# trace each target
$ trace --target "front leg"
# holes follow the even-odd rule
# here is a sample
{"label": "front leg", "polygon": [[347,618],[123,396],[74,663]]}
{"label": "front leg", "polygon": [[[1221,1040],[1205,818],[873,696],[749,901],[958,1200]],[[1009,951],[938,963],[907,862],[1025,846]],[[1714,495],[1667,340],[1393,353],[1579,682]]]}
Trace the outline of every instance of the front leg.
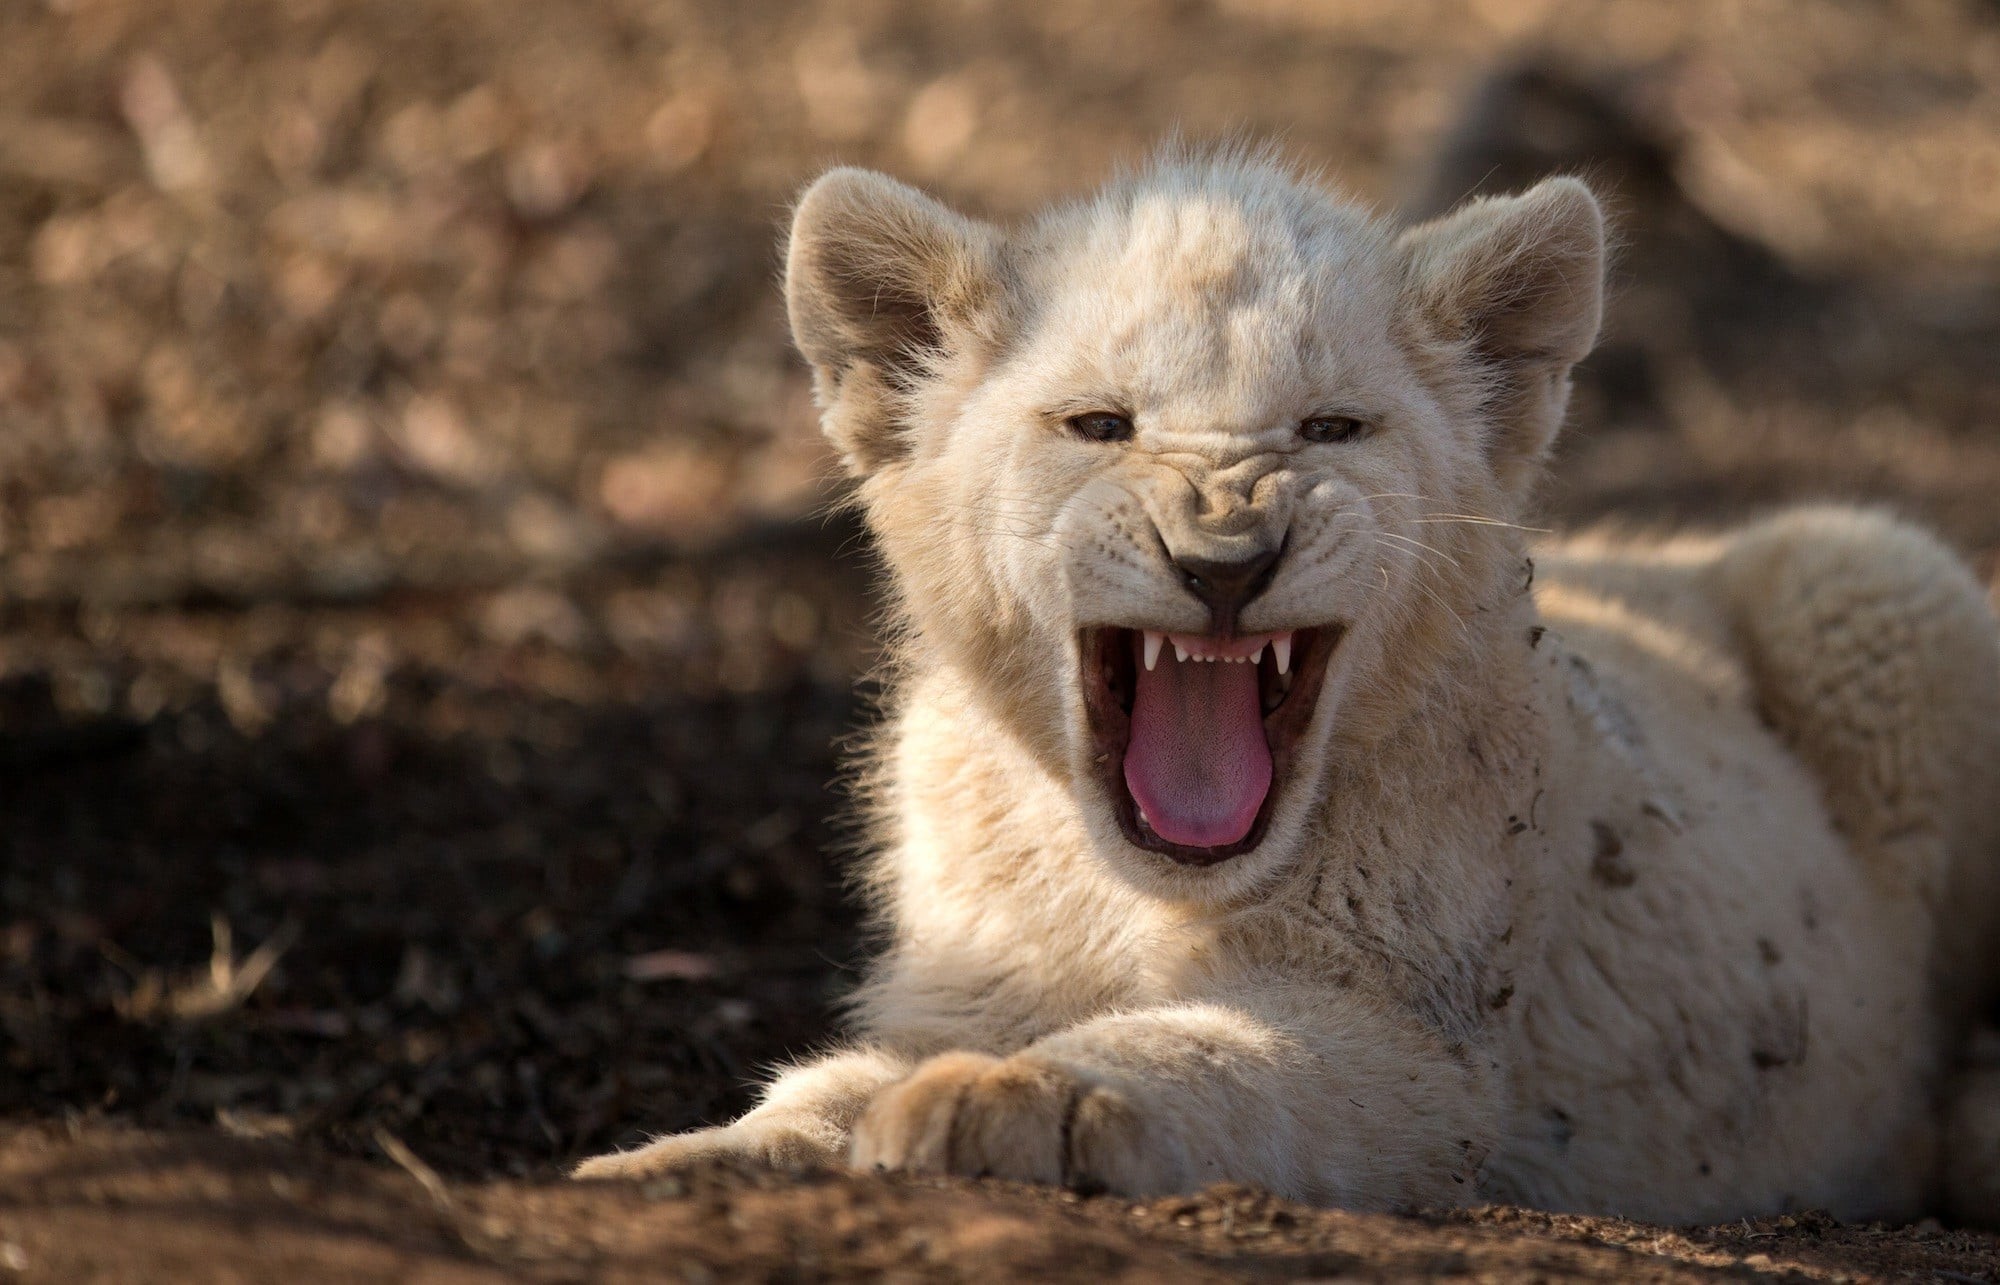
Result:
{"label": "front leg", "polygon": [[731,1124],[660,1137],[641,1147],[591,1158],[572,1171],[577,1179],[645,1178],[709,1157],[734,1156],[782,1166],[837,1164],[844,1158],[852,1125],[879,1090],[910,1072],[911,1062],[881,1050],[861,1049],[832,1055],[786,1070],[768,1087],[759,1105]]}
{"label": "front leg", "polygon": [[1185,1005],[1098,1018],[1049,1036],[1006,1058],[956,1052],[933,1058],[877,1096],[855,1126],[850,1154],[853,1164],[1056,1183],[1138,1196],[1190,1191],[1218,1181],[1246,1182],[1301,1200],[1373,1208],[1462,1203],[1474,1197],[1474,1177],[1497,1126],[1497,1108],[1491,1088],[1469,1059],[1452,1056],[1441,1040],[1419,1027],[1370,1012],[1256,1011],[1211,1005]]}

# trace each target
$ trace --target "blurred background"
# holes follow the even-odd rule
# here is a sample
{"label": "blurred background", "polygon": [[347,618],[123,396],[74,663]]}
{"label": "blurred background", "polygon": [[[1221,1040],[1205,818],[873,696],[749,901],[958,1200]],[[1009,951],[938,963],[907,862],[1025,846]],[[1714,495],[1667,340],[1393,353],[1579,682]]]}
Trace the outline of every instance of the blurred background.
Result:
{"label": "blurred background", "polygon": [[546,1174],[578,1155],[740,1110],[755,1066],[823,1038],[862,944],[839,877],[838,742],[865,722],[871,610],[865,540],[825,510],[835,493],[776,292],[777,238],[791,194],[829,162],[872,164],[1003,221],[1142,160],[1162,136],[1267,138],[1365,201],[1415,217],[1561,169],[1593,177],[1616,210],[1621,240],[1606,344],[1587,364],[1546,507],[1552,522],[1713,522],[1796,497],[1871,497],[1934,524],[1992,578],[2000,533],[2000,8],[1986,0],[1120,0],[1052,6],[1028,0],[267,0],[0,0],[0,1117],[199,1124],[365,1152],[387,1131],[445,1174]]}

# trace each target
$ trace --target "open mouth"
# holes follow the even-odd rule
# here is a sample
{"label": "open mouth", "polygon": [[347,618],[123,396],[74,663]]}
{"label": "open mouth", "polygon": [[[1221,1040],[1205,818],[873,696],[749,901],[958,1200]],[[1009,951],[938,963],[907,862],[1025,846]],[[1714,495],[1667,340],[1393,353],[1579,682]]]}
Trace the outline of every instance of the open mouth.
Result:
{"label": "open mouth", "polygon": [[1260,843],[1288,776],[1293,750],[1312,717],[1328,661],[1343,632],[1338,625],[1225,638],[1114,627],[1087,628],[1079,637],[1085,704],[1095,743],[1097,768],[1127,841],[1186,865],[1210,865],[1252,850]]}

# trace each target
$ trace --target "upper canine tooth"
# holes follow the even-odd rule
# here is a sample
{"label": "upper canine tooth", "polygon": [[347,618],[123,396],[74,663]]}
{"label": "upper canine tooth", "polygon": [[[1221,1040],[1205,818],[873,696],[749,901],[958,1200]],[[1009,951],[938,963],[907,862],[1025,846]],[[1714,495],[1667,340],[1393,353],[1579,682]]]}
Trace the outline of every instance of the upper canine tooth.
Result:
{"label": "upper canine tooth", "polygon": [[1162,633],[1153,631],[1144,631],[1143,635],[1144,661],[1145,668],[1149,671],[1154,670],[1164,641]]}
{"label": "upper canine tooth", "polygon": [[1275,637],[1271,643],[1277,674],[1282,675],[1288,674],[1291,654],[1292,636],[1289,632]]}

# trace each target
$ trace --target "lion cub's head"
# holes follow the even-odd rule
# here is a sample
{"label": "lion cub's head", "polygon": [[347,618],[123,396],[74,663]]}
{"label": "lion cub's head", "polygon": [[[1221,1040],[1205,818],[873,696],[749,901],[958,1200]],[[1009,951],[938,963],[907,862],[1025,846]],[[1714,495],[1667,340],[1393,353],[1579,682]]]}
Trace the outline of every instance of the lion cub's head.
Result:
{"label": "lion cub's head", "polygon": [[1462,622],[1519,575],[1511,521],[1559,425],[1572,368],[1598,330],[1604,233],[1598,206],[1581,182],[1554,179],[1517,198],[1477,201],[1443,220],[1399,231],[1260,160],[1175,159],[1012,231],[969,219],[884,176],[845,168],[823,176],[801,198],[791,234],[786,283],[792,330],[814,369],[825,430],[842,454],[896,581],[914,649],[961,676],[982,707],[1066,787],[1102,854],[1149,887],[1191,895],[1244,885],[1297,850],[1330,755],[1363,752],[1466,636]]}

